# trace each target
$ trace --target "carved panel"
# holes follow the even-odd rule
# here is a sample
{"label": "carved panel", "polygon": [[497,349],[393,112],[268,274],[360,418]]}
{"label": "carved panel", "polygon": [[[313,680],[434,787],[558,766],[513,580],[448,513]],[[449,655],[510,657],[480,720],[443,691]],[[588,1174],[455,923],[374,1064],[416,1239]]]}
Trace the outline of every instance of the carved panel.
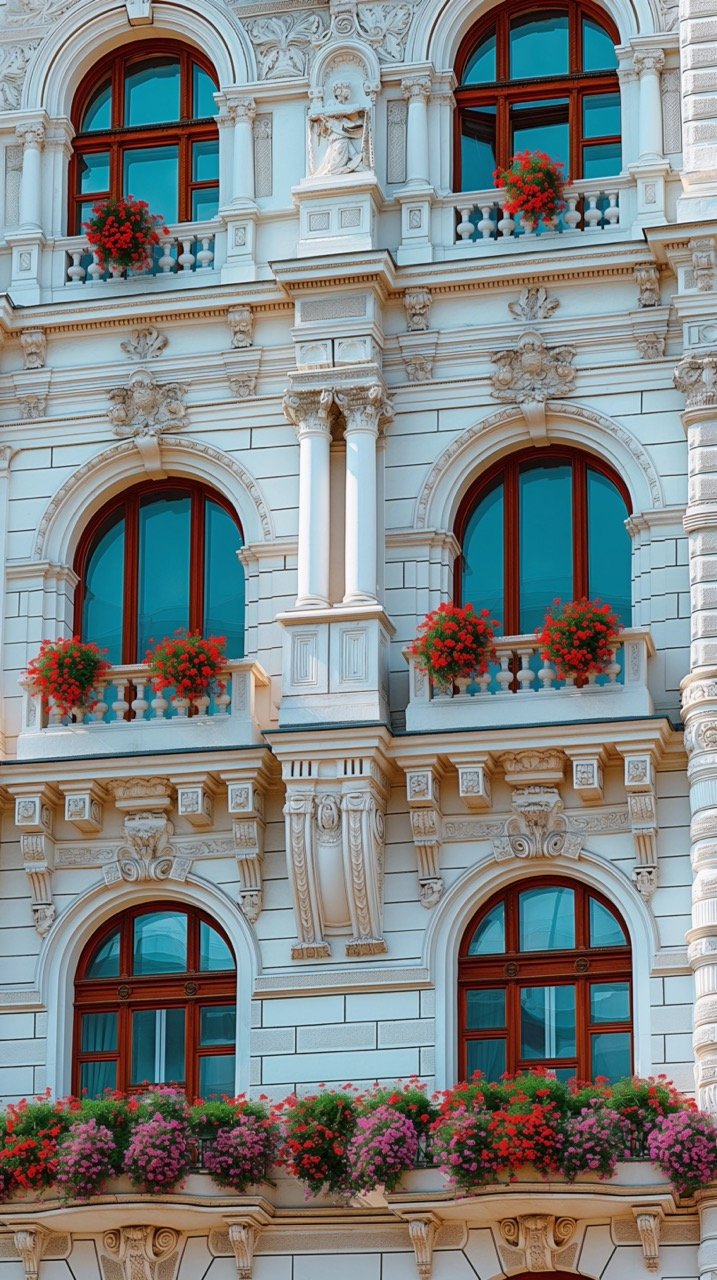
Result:
{"label": "carved panel", "polygon": [[267,197],[272,195],[273,189],[273,112],[263,112],[256,115],[253,124],[255,181],[255,193],[257,197]]}
{"label": "carved panel", "polygon": [[392,184],[400,184],[406,182],[406,158],[407,116],[408,104],[406,100],[402,98],[387,101],[387,183]]}

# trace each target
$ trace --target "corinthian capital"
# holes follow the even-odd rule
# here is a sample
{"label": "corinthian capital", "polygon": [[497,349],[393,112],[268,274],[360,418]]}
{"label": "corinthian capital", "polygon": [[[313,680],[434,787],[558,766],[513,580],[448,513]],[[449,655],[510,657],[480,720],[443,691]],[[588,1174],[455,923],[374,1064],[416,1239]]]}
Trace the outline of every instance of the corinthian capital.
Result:
{"label": "corinthian capital", "polygon": [[431,80],[426,76],[415,76],[402,80],[401,85],[403,96],[409,100],[414,99],[421,99],[426,103],[431,95]]}
{"label": "corinthian capital", "polygon": [[300,439],[302,435],[328,433],[330,429],[330,414],[334,396],[331,389],[320,390],[290,390],[283,398],[283,410],[287,419],[294,427]]}
{"label": "corinthian capital", "polygon": [[633,62],[639,76],[651,72],[659,74],[664,69],[665,63],[665,55],[663,49],[649,48],[640,48],[634,51]]}
{"label": "corinthian capital", "polygon": [[676,367],[673,377],[675,386],[685,395],[688,409],[717,406],[717,350],[705,353],[685,355]]}
{"label": "corinthian capital", "polygon": [[16,126],[16,135],[22,143],[24,147],[34,147],[41,148],[45,140],[45,129],[43,124],[39,122],[25,122]]}
{"label": "corinthian capital", "polygon": [[229,100],[227,104],[227,111],[229,115],[236,123],[244,121],[253,122],[256,112],[256,103],[254,98],[247,97]]}
{"label": "corinthian capital", "polygon": [[358,387],[336,392],[336,401],[344,416],[347,431],[369,431],[378,434],[380,428],[392,419],[393,411],[383,388],[379,384],[369,387]]}

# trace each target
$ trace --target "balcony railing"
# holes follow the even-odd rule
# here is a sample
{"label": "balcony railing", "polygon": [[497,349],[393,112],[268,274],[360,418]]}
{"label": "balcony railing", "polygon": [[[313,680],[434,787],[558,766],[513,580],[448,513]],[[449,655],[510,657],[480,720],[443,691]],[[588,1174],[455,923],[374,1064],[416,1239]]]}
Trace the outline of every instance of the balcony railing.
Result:
{"label": "balcony railing", "polygon": [[64,258],[63,282],[68,286],[89,285],[110,282],[129,281],[153,276],[162,278],[205,274],[217,266],[216,257],[217,226],[213,223],[188,223],[169,228],[169,235],[163,237],[160,245],[154,248],[150,267],[143,271],[126,270],[115,268],[105,272],[99,264],[96,252],[83,235],[61,241]]}
{"label": "balcony railing", "polygon": [[23,688],[22,726],[18,741],[18,757],[28,759],[52,757],[119,754],[128,751],[159,751],[188,747],[248,745],[261,740],[261,729],[270,726],[270,681],[260,664],[247,660],[228,661],[220,672],[218,691],[194,700],[154,693],[149,682],[149,668],[144,664],[115,666],[97,688],[97,697],[91,706],[75,708],[70,715],[63,715],[57,706],[43,707],[41,696],[33,691],[27,681],[20,681]]}
{"label": "balcony railing", "polygon": [[565,208],[556,218],[540,220],[535,227],[522,221],[521,215],[511,216],[505,208],[505,193],[498,189],[467,193],[456,193],[451,199],[455,222],[454,245],[466,251],[495,251],[508,245],[511,251],[529,249],[538,242],[545,248],[559,236],[567,242],[585,236],[614,233],[630,223],[623,211],[624,196],[631,184],[629,179],[613,178],[598,180],[587,180],[564,188]]}
{"label": "balcony railing", "polygon": [[652,714],[653,704],[647,685],[647,663],[654,650],[649,632],[625,629],[613,649],[613,658],[604,674],[590,676],[581,688],[572,680],[559,680],[554,666],[541,658],[541,649],[534,635],[500,637],[495,644],[497,661],[485,675],[457,690],[446,692],[437,687],[407,654],[410,669],[409,702],[406,712],[407,731],[427,732],[452,728],[469,728],[627,718]]}

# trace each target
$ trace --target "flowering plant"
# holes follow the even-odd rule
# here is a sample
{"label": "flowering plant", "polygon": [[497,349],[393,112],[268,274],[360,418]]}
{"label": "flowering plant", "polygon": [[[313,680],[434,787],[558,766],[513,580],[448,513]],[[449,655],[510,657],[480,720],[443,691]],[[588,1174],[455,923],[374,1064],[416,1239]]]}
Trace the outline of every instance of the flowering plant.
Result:
{"label": "flowering plant", "polygon": [[387,1106],[405,1116],[412,1122],[419,1137],[427,1135],[438,1113],[436,1102],[427,1096],[425,1084],[416,1077],[411,1077],[404,1085],[392,1088],[376,1087],[362,1095],[360,1107],[361,1114],[365,1115],[380,1107]]}
{"label": "flowering plant", "polygon": [[347,1178],[352,1188],[366,1190],[382,1185],[387,1191],[394,1191],[402,1173],[415,1165],[418,1153],[418,1137],[415,1125],[405,1114],[388,1104],[383,1104],[358,1117],[355,1130],[347,1151]]}
{"label": "flowering plant", "polygon": [[156,692],[160,692],[166,688],[175,688],[179,697],[192,699],[205,696],[212,684],[223,686],[218,680],[218,675],[225,660],[224,649],[227,640],[223,637],[211,636],[205,639],[196,632],[188,632],[180,628],[173,637],[164,639],[145,654],[145,660],[149,665],[151,682]]}
{"label": "flowering plant", "polygon": [[493,657],[494,627],[499,625],[485,609],[478,614],[471,603],[461,607],[450,603],[444,603],[430,613],[419,626],[417,639],[407,649],[418,665],[438,684],[451,685],[457,679],[468,678],[484,673]]}
{"label": "flowering plant", "polygon": [[665,1075],[654,1078],[627,1077],[610,1087],[609,1094],[609,1105],[627,1120],[630,1127],[632,1149],[637,1152],[643,1152],[646,1148],[647,1139],[654,1128],[659,1127],[664,1118],[676,1113],[696,1109],[695,1100],[683,1097]]}
{"label": "flowering plant", "polygon": [[45,707],[54,704],[63,715],[68,715],[76,708],[84,705],[89,694],[99,680],[105,676],[111,668],[94,642],[82,642],[77,636],[70,639],[44,640],[36,657],[28,663],[27,676],[35,690],[41,694]]}
{"label": "flowering plant", "polygon": [[533,227],[541,219],[545,222],[556,217],[565,206],[563,195],[564,180],[562,175],[563,163],[554,161],[542,151],[524,151],[513,156],[506,168],[497,168],[493,175],[497,186],[506,191],[505,210],[511,217],[520,212],[522,222]]}
{"label": "flowering plant", "polygon": [[58,1142],[69,1126],[69,1118],[63,1103],[53,1103],[47,1094],[31,1103],[24,1099],[8,1106],[5,1118],[5,1130],[3,1147],[0,1151],[0,1171],[6,1194],[19,1189],[35,1192],[53,1185],[57,1170]]}
{"label": "flowering plant", "polygon": [[585,677],[590,674],[603,672],[614,656],[612,645],[620,633],[620,621],[609,605],[601,603],[598,599],[592,600],[582,598],[565,604],[556,599],[548,610],[542,627],[536,633],[543,660],[554,662],[559,678]]}
{"label": "flowering plant", "polygon": [[56,1183],[65,1199],[84,1199],[101,1191],[103,1183],[114,1173],[113,1156],[115,1145],[112,1133],[106,1126],[97,1123],[96,1119],[91,1119],[73,1124],[59,1147],[57,1163]]}
{"label": "flowering plant", "polygon": [[236,1116],[234,1126],[220,1128],[205,1155],[204,1166],[219,1184],[243,1193],[252,1185],[264,1181],[275,1156],[275,1129],[268,1117],[262,1119],[248,1112],[240,1113]]}
{"label": "flowering plant", "polygon": [[433,1134],[433,1161],[447,1176],[450,1184],[468,1191],[478,1185],[495,1180],[496,1176],[510,1166],[505,1153],[498,1150],[495,1144],[491,1118],[488,1114],[457,1110],[446,1114],[437,1121]]}
{"label": "flowering plant", "polygon": [[161,235],[168,236],[169,232],[161,216],[150,213],[147,202],[128,197],[110,197],[93,206],[92,215],[83,225],[89,243],[95,249],[100,267],[105,270],[112,266],[139,271],[146,270],[151,264],[151,250],[161,243]]}
{"label": "flowering plant", "polygon": [[600,1178],[608,1178],[614,1174],[618,1160],[628,1158],[631,1154],[631,1132],[629,1123],[625,1118],[596,1100],[596,1106],[583,1108],[578,1115],[569,1118],[565,1127],[565,1139],[560,1162],[561,1173],[571,1182],[579,1173],[587,1171],[596,1173]]}
{"label": "flowering plant", "polygon": [[329,1192],[340,1193],[345,1190],[346,1172],[346,1152],[355,1128],[357,1115],[357,1100],[349,1091],[326,1091],[301,1098],[291,1095],[278,1105],[277,1111],[283,1116],[284,1144],[281,1160],[291,1174],[302,1180],[310,1191],[318,1194],[324,1186]]}
{"label": "flowering plant", "polygon": [[124,1160],[124,1169],[133,1184],[138,1190],[151,1193],[171,1190],[184,1178],[189,1164],[189,1151],[187,1125],[178,1119],[167,1119],[157,1111],[152,1118],[139,1122],[134,1129]]}
{"label": "flowering plant", "polygon": [[689,1194],[714,1180],[717,1175],[717,1132],[712,1118],[695,1111],[683,1111],[665,1116],[647,1137],[647,1147],[650,1160],[657,1164],[670,1178],[679,1194]]}

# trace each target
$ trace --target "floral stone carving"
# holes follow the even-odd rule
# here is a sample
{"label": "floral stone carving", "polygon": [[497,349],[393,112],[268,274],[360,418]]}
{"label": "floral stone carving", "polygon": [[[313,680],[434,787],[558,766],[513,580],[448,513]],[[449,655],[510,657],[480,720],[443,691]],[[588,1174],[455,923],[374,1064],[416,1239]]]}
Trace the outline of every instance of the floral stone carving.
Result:
{"label": "floral stone carving", "polygon": [[493,850],[496,861],[505,861],[512,858],[523,859],[564,857],[574,859],[578,858],[582,849],[583,835],[570,830],[567,818],[564,814],[562,802],[556,787],[536,786],[515,787],[512,800],[513,812],[506,821],[503,834],[493,838]]}
{"label": "floral stone carving", "polygon": [[115,388],[108,393],[112,404],[109,415],[116,435],[121,437],[156,436],[184,425],[187,415],[187,410],[184,400],[187,390],[186,384],[177,382],[160,384],[148,370],[140,369],[131,374],[126,388]]}
{"label": "floral stone carving", "polygon": [[499,401],[516,404],[527,403],[545,403],[548,399],[569,394],[574,388],[576,372],[572,364],[576,353],[574,348],[566,346],[547,348],[541,335],[535,331],[526,331],[519,340],[516,347],[493,354],[491,358],[498,367],[491,379],[492,395]]}

